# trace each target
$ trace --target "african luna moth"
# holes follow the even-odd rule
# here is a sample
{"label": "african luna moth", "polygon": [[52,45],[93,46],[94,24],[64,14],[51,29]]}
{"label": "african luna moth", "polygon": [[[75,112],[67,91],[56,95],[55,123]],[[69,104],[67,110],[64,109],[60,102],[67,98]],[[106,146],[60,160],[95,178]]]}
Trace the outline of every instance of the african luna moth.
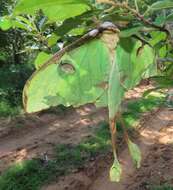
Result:
{"label": "african luna moth", "polygon": [[[116,129],[116,117],[120,107],[123,98],[126,91],[137,85],[154,63],[154,53],[152,48],[148,45],[144,45],[138,40],[132,38],[120,38],[119,35],[120,32],[114,24],[108,22],[104,22],[100,27],[89,32],[71,45],[66,47],[59,52],[52,58],[38,69],[33,74],[27,82],[24,88],[23,95],[23,100],[25,111],[29,113],[37,112],[57,105],[72,106],[76,107],[88,103],[93,103],[99,106],[107,106],[109,111],[109,117],[114,157],[114,163],[110,171],[110,177],[112,181],[119,181],[121,173],[121,168],[116,155],[115,139]],[[130,150],[136,150],[139,152],[138,148],[129,140],[127,142],[130,147]],[[140,156],[138,155],[134,157],[139,160]],[[140,53],[138,53],[139,47],[140,49]]]}

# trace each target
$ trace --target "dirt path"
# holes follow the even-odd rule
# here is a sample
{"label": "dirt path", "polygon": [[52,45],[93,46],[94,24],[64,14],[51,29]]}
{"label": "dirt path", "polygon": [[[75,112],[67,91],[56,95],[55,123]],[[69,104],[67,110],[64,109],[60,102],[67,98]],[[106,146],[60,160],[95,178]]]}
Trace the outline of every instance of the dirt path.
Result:
{"label": "dirt path", "polygon": [[172,168],[173,162],[173,111],[164,108],[155,112],[154,114],[147,116],[143,122],[142,128],[139,131],[139,137],[135,142],[140,146],[142,153],[143,159],[141,168],[137,170],[133,165],[130,157],[129,156],[128,150],[126,147],[120,154],[120,160],[123,166],[123,172],[122,179],[120,183],[111,183],[108,176],[110,167],[112,162],[112,154],[105,157],[99,158],[87,165],[85,169],[79,172],[63,177],[56,182],[50,185],[43,187],[43,190],[127,190],[150,190],[151,185],[158,185],[166,183],[173,184],[173,172]]}
{"label": "dirt path", "polygon": [[[127,190],[125,189],[132,190],[140,190],[147,189],[147,185],[157,181],[158,186],[161,179],[164,183],[163,178],[165,178],[164,174],[165,174],[173,179],[173,171],[171,171],[173,160],[173,147],[169,144],[173,143],[173,111],[167,110],[168,109],[163,109],[151,117],[146,123],[143,130],[139,130],[140,136],[139,140],[138,138],[138,143],[142,152],[143,157],[143,161],[142,166],[138,171],[133,166],[130,158],[127,149],[122,152],[120,156],[123,167],[123,173],[121,182],[117,184],[109,182],[108,178],[109,168],[110,166],[106,167],[104,172],[100,174],[100,176],[96,179],[88,190]],[[161,156],[165,157],[164,162],[163,159],[161,164],[160,160]],[[165,164],[170,170],[168,174],[168,168],[166,171]],[[158,171],[152,174],[150,172],[154,170]],[[168,151],[166,159],[166,149]],[[172,162],[167,162],[168,158]],[[158,168],[163,170],[160,171],[159,172]],[[157,167],[161,165],[162,168]],[[167,182],[166,178],[164,182]],[[155,164],[153,167],[153,163]],[[154,158],[154,163],[153,161]]]}
{"label": "dirt path", "polygon": [[97,109],[92,105],[87,105],[77,109],[70,109],[62,113],[57,115],[51,114],[44,114],[38,118],[35,118],[35,122],[30,119],[18,122],[14,121],[14,125],[18,125],[18,123],[23,126],[19,127],[20,128],[15,127],[9,130],[6,127],[7,133],[1,130],[0,135],[0,171],[2,171],[7,168],[8,168],[11,163],[15,163],[25,159],[30,159],[34,157],[40,157],[46,152],[49,158],[53,157],[52,150],[57,143],[72,144],[79,143],[84,137],[89,136],[92,132],[91,127],[95,127],[100,122],[106,119],[106,111],[103,109]]}
{"label": "dirt path", "polygon": [[[0,119],[0,173],[7,168],[13,163],[19,162],[26,159],[30,159],[36,157],[40,157],[46,152],[49,158],[53,158],[52,151],[55,145],[59,143],[63,143],[72,144],[79,143],[84,137],[89,136],[92,132],[91,128],[96,127],[98,123],[107,119],[107,113],[105,109],[97,109],[92,105],[90,104],[76,109],[70,108],[66,110],[62,110],[57,113],[45,113],[37,115],[20,117],[13,120],[9,119]],[[135,99],[141,97],[144,91],[153,87],[152,85],[141,85],[133,90],[129,91],[126,96],[127,99]]]}

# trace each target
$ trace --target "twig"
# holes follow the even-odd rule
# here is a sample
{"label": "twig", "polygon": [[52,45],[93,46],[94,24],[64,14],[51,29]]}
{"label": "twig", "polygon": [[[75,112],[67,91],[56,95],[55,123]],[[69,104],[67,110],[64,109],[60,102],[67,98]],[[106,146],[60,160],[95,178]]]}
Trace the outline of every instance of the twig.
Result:
{"label": "twig", "polygon": [[172,62],[173,64],[173,58],[161,58],[156,61],[163,63],[164,62]]}
{"label": "twig", "polygon": [[165,27],[166,26],[159,26],[148,20],[136,10],[130,7],[127,2],[119,3],[117,3],[113,1],[106,1],[108,2],[104,2],[111,5],[117,8],[117,7],[120,8],[128,10],[130,12],[145,24],[150,26],[159,30],[167,33],[168,36],[170,33]]}
{"label": "twig", "polygon": [[133,35],[131,36],[141,41],[143,43],[141,44],[146,44],[150,46],[151,48],[151,44],[145,40],[145,39],[140,37],[137,35]]}
{"label": "twig", "polygon": [[121,6],[119,7],[127,9],[129,11],[133,14],[140,20],[145,24],[158,29],[161,31],[163,31],[167,33],[168,35],[169,33],[169,31],[163,26],[164,27],[160,26],[159,26],[150,21],[146,19],[144,19],[146,18],[134,9],[128,6],[127,4],[123,3],[119,5]]}

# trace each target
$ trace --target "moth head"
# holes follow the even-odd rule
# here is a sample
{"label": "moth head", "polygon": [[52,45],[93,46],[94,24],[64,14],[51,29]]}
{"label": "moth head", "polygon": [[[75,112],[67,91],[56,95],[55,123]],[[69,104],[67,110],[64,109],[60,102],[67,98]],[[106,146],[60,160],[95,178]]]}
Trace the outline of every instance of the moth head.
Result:
{"label": "moth head", "polygon": [[103,30],[109,30],[114,32],[119,33],[120,31],[116,25],[110,22],[107,21],[103,23],[100,25],[100,28]]}

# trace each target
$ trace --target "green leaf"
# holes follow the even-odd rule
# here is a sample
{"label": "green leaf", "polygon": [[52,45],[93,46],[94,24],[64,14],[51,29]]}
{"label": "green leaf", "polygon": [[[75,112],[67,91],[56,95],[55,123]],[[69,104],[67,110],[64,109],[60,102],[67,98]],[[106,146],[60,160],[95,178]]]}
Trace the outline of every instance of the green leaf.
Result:
{"label": "green leaf", "polygon": [[84,34],[85,30],[85,27],[79,27],[81,28],[76,28],[71,30],[68,34],[73,35],[71,36],[76,36]]}
{"label": "green leaf", "polygon": [[17,16],[13,19],[14,21],[13,22],[13,26],[16,27],[26,30],[32,31],[37,30],[35,24],[33,23],[28,19],[22,16]]}
{"label": "green leaf", "polygon": [[110,169],[110,181],[113,182],[119,182],[121,177],[122,171],[121,165],[120,164],[118,160],[116,159],[115,159],[113,164],[111,168]]}
{"label": "green leaf", "polygon": [[35,1],[27,0],[20,0],[15,8],[14,13],[17,14],[35,14],[36,12],[37,11],[41,9],[44,13],[50,20],[51,21],[62,21],[68,18],[76,16],[82,14],[82,13],[87,11],[90,10],[90,7],[87,2],[89,1],[81,0],[48,0],[50,1],[44,0],[39,0]]}
{"label": "green leaf", "polygon": [[11,28],[17,28],[25,30],[27,30],[32,31],[30,30],[35,30],[35,28],[33,27],[31,22],[27,19],[21,16],[12,17],[4,16],[5,17],[1,17],[0,20],[0,28],[3,30],[7,30]]}
{"label": "green leaf", "polygon": [[37,57],[34,63],[34,64],[36,68],[37,69],[38,69],[53,55],[49,54],[48,54],[44,52],[40,52]]}
{"label": "green leaf", "polygon": [[4,30],[4,31],[9,29],[13,26],[11,20],[7,17],[3,16],[5,17],[0,17],[0,29]]}
{"label": "green leaf", "polygon": [[159,56],[160,58],[164,58],[167,54],[167,45],[163,45],[159,50]]}
{"label": "green leaf", "polygon": [[86,20],[91,18],[93,14],[93,11],[88,11],[84,13],[75,17],[66,19],[55,31],[55,33],[59,36],[63,36],[68,33],[72,30],[76,28],[77,28],[83,24],[83,22],[86,22]]}
{"label": "green leaf", "polygon": [[154,46],[160,42],[165,40],[167,36],[164,32],[156,31],[154,31],[150,33],[151,37],[151,40],[148,42],[153,46]]}
{"label": "green leaf", "polygon": [[142,28],[143,30],[144,26],[138,26],[136,27],[131,28],[124,30],[123,29],[120,33],[120,37],[125,38],[126,38],[139,33]]}
{"label": "green leaf", "polygon": [[60,39],[59,35],[58,37],[54,32],[53,34],[50,34],[52,35],[48,37],[48,43],[49,47],[50,47],[56,44],[58,39]]}
{"label": "green leaf", "polygon": [[155,11],[165,9],[173,8],[173,1],[171,0],[161,0],[163,1],[158,1],[150,6],[149,10],[146,12],[151,11]]}
{"label": "green leaf", "polygon": [[157,86],[157,87],[164,88],[171,88],[173,85],[173,81],[171,77],[173,76],[169,77],[165,76],[155,76],[157,77],[153,77],[153,80],[156,82]]}
{"label": "green leaf", "polygon": [[173,13],[172,13],[168,15],[166,19],[166,21],[173,21]]}
{"label": "green leaf", "polygon": [[159,14],[156,18],[154,22],[154,24],[161,26],[163,26],[165,22],[166,18],[165,14]]}
{"label": "green leaf", "polygon": [[71,106],[69,105],[78,106],[83,105],[87,103],[93,103],[102,96],[105,91],[106,84],[108,79],[109,67],[109,55],[107,46],[100,39],[96,39],[85,44],[80,47],[73,50],[67,53],[60,59],[56,62],[48,65],[44,65],[33,74],[26,84],[24,90],[23,97],[25,110],[30,113],[40,111],[47,108],[61,104],[65,106]]}
{"label": "green leaf", "polygon": [[128,140],[128,145],[129,151],[134,163],[138,169],[139,168],[140,168],[142,156],[141,157],[141,152],[138,146],[129,139]]}

